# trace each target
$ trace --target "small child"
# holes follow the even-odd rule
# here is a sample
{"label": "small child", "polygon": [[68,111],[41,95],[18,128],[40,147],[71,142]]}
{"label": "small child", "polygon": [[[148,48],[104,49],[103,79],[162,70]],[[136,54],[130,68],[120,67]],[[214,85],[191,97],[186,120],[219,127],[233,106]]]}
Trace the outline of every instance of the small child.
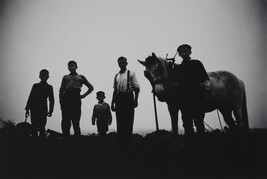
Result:
{"label": "small child", "polygon": [[[32,137],[37,137],[39,131],[39,136],[41,137],[45,137],[45,128],[47,121],[47,116],[51,117],[53,112],[54,106],[54,100],[53,87],[47,83],[48,77],[49,79],[49,74],[48,70],[44,69],[40,71],[39,77],[41,81],[38,83],[34,84],[31,91],[25,108],[26,112],[25,115],[26,117],[31,116],[31,122],[33,129]],[[49,99],[49,107],[48,109],[47,103],[47,99]]]}
{"label": "small child", "polygon": [[92,125],[95,125],[95,121],[97,125],[97,131],[98,129],[99,136],[106,136],[106,132],[108,131],[108,126],[111,125],[112,121],[112,117],[110,108],[109,104],[104,101],[105,97],[105,93],[103,91],[99,91],[96,93],[97,97],[96,97],[98,100],[98,104],[95,105],[93,110],[92,119]]}

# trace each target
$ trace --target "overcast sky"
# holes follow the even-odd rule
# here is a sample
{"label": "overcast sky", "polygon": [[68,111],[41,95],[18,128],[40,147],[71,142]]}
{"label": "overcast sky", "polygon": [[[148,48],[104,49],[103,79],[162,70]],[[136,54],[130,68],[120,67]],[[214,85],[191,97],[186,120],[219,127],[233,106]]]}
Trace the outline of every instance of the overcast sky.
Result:
{"label": "overcast sky", "polygon": [[[53,86],[55,97],[55,109],[52,117],[48,119],[47,127],[60,132],[61,114],[58,97],[58,92],[63,75],[68,74],[67,63],[70,59],[78,62],[78,73],[85,75],[95,89],[87,98],[83,99],[82,106],[81,128],[83,133],[89,133],[96,132],[96,126],[91,126],[91,118],[93,107],[97,102],[95,93],[100,90],[106,91],[106,100],[110,105],[113,88],[113,78],[118,71],[117,58],[124,55],[129,61],[128,68],[136,72],[141,88],[139,104],[135,114],[134,132],[149,131],[155,130],[155,126],[152,94],[150,85],[143,75],[144,67],[138,63],[137,59],[143,60],[153,52],[160,57],[165,57],[167,52],[171,57],[176,53],[176,49],[180,44],[187,43],[192,46],[192,57],[201,60],[205,66],[207,71],[227,70],[237,75],[246,84],[247,100],[250,128],[267,128],[266,117],[267,113],[266,108],[267,93],[266,86],[266,76],[267,18],[266,13],[267,1],[263,0],[134,0],[45,0],[1,0],[0,31],[0,118],[6,120],[12,120],[16,123],[23,121],[27,99],[33,84],[39,82],[39,71],[44,68],[50,71],[48,83]],[[171,126],[169,114],[165,103],[157,102],[159,122],[160,129],[170,130]],[[219,123],[216,111],[206,115],[205,121],[214,128],[219,128]],[[116,130],[116,120],[113,112],[113,123],[110,127],[112,131]],[[182,129],[181,119],[179,115],[179,129]],[[180,64],[181,60],[177,55],[176,62]]]}

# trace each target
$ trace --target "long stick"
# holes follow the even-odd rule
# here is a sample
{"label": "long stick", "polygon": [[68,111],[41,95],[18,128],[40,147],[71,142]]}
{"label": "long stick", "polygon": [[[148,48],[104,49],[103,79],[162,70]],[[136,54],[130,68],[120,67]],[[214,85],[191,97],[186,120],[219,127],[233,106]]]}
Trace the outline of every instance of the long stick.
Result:
{"label": "long stick", "polygon": [[153,93],[152,91],[153,95],[154,107],[155,117],[156,127],[156,131],[158,131],[159,130],[158,121],[157,111],[156,102],[154,91]]}

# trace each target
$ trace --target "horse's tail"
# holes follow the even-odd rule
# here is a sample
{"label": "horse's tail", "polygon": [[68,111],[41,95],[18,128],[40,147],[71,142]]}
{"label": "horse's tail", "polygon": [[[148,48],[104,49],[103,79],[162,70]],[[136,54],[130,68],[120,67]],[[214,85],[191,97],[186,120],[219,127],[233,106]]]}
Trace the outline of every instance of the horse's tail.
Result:
{"label": "horse's tail", "polygon": [[245,87],[244,90],[243,98],[242,107],[242,121],[243,119],[244,128],[246,132],[249,132],[249,127],[248,114],[247,107],[246,94]]}

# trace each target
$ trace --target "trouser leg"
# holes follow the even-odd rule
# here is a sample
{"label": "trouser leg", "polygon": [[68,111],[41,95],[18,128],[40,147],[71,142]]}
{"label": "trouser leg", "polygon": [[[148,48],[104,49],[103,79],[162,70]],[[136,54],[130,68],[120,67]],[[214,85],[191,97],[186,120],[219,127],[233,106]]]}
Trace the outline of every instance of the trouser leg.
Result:
{"label": "trouser leg", "polygon": [[197,129],[197,134],[199,135],[203,135],[205,134],[205,130],[204,121],[205,113],[198,113],[194,118],[194,123]]}
{"label": "trouser leg", "polygon": [[39,125],[40,137],[45,137],[45,127],[47,122],[47,118],[45,114],[43,116],[42,114],[41,122],[40,120]]}
{"label": "trouser leg", "polygon": [[62,118],[61,125],[63,136],[65,136],[65,137],[70,135],[70,131],[71,123],[70,118],[69,118],[64,110],[62,110]]}
{"label": "trouser leg", "polygon": [[76,118],[72,120],[73,128],[75,137],[76,136],[80,136],[81,135],[80,124],[80,118]]}
{"label": "trouser leg", "polygon": [[62,122],[61,127],[62,125],[62,131],[64,136],[69,136],[70,134],[71,122],[73,126],[74,133],[76,136],[80,136],[81,134],[80,126],[81,108],[81,104],[80,93],[77,91],[69,91],[64,94],[62,110]]}
{"label": "trouser leg", "polygon": [[116,113],[117,127],[117,131],[120,144],[124,146],[129,146],[131,142],[132,133],[133,129],[134,115],[134,109],[128,109],[126,110],[118,110]]}
{"label": "trouser leg", "polygon": [[38,135],[38,128],[36,119],[32,116],[31,117],[32,131],[32,137],[37,137]]}

